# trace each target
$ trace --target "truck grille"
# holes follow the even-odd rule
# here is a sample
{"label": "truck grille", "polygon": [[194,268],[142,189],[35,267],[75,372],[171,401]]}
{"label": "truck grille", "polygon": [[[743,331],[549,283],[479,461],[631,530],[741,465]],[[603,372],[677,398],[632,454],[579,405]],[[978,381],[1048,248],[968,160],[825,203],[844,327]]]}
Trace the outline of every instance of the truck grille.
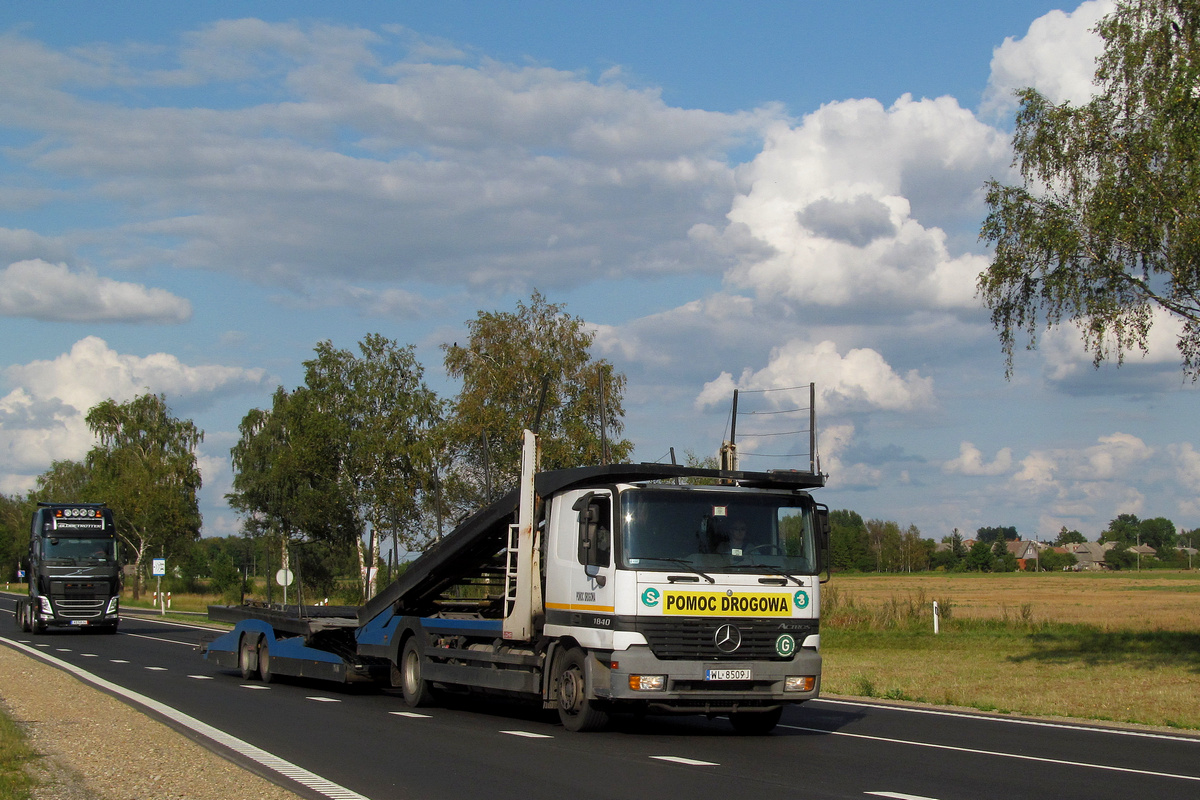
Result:
{"label": "truck grille", "polygon": [[107,604],[110,594],[110,582],[102,581],[77,581],[57,582],[52,584],[51,599],[58,616],[67,619],[89,619],[101,616]]}
{"label": "truck grille", "polygon": [[[813,621],[775,620],[748,620],[744,618],[692,618],[665,617],[661,618],[639,618],[635,629],[645,636],[654,655],[661,659],[744,660],[748,659],[787,660],[792,656],[780,656],[777,652],[777,641],[783,633],[792,636],[797,647],[803,643],[805,637],[818,631],[818,624]],[[724,652],[716,646],[717,629],[726,624],[735,626],[740,634],[740,645],[732,652]]]}

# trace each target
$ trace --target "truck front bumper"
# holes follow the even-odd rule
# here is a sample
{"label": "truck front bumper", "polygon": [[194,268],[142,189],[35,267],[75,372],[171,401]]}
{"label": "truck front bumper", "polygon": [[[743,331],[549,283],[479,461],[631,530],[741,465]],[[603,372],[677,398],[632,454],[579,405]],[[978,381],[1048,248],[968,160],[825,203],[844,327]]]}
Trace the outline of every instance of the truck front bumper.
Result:
{"label": "truck front bumper", "polygon": [[[647,646],[634,646],[625,650],[613,652],[607,672],[607,682],[601,674],[593,684],[596,695],[617,702],[634,701],[654,710],[684,713],[728,713],[741,710],[762,709],[814,699],[820,694],[821,655],[815,650],[800,648],[790,659],[733,661],[659,660]],[[660,684],[662,688],[640,688]]]}

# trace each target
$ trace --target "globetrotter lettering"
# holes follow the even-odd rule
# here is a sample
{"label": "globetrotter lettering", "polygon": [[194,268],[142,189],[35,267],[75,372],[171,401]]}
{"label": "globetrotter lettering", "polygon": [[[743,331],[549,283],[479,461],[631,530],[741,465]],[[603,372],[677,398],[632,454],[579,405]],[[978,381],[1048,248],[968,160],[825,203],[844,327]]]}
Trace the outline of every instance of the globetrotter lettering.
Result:
{"label": "globetrotter lettering", "polygon": [[665,591],[663,599],[663,613],[671,615],[776,616],[790,616],[792,598],[788,595],[776,594],[680,592]]}

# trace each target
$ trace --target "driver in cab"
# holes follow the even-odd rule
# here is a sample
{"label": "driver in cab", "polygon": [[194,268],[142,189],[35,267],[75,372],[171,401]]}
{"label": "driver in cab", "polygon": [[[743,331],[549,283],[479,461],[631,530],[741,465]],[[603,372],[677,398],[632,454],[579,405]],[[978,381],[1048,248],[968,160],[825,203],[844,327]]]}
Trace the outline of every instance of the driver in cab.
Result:
{"label": "driver in cab", "polygon": [[729,536],[725,546],[721,548],[721,552],[737,557],[743,556],[747,548],[746,541],[747,526],[744,520],[735,520],[730,523]]}

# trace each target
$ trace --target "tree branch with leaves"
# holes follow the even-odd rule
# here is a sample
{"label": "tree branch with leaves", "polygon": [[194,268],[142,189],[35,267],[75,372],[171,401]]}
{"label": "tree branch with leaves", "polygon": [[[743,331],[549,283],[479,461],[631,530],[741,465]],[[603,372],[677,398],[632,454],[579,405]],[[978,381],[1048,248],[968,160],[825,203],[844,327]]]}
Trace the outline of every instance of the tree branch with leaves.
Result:
{"label": "tree branch with leaves", "polygon": [[979,276],[978,291],[990,309],[1011,374],[1015,344],[1023,334],[1032,350],[1041,330],[1069,321],[1078,327],[1095,365],[1113,358],[1120,365],[1129,351],[1145,349],[1156,308],[1183,323],[1177,341],[1184,373],[1200,379],[1200,4],[1175,0],[1125,0],[1096,27],[1105,44],[1095,77],[1101,91],[1085,105],[1055,104],[1032,88],[1021,89],[1013,143],[1014,163],[1019,169],[1023,185],[1009,186],[992,179],[987,185],[988,213],[980,237],[995,246],[992,264]]}

